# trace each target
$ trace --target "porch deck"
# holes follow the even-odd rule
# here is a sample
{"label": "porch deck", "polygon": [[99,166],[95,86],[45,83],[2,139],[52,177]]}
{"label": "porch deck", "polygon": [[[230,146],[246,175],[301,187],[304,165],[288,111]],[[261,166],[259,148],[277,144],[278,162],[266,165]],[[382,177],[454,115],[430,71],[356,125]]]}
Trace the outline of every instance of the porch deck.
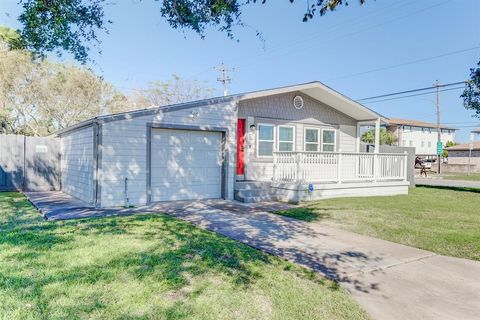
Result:
{"label": "porch deck", "polygon": [[275,152],[273,159],[273,172],[271,180],[242,182],[240,181],[235,184],[235,198],[245,202],[252,202],[268,200],[277,200],[297,203],[301,201],[338,197],[408,194],[407,170],[408,162],[406,153],[355,153],[333,152]]}

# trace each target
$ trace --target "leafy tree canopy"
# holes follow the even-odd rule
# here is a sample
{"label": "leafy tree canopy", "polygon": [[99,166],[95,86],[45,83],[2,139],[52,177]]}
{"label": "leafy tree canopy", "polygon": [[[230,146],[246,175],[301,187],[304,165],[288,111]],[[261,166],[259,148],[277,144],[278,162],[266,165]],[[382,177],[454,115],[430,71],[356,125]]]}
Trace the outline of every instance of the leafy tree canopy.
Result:
{"label": "leafy tree canopy", "polygon": [[121,112],[189,101],[210,97],[214,91],[203,82],[185,79],[174,75],[170,80],[154,82],[145,90],[139,90],[133,95],[126,96],[89,69],[71,64],[52,63],[45,59],[32,59],[32,54],[26,50],[11,50],[8,44],[0,40],[0,133],[12,133],[32,135],[46,135],[84,120],[103,114]]}
{"label": "leafy tree canopy", "polygon": [[[89,48],[91,44],[95,45],[99,43],[98,31],[108,32],[107,25],[112,22],[105,18],[103,6],[109,3],[105,0],[20,0],[23,10],[18,19],[22,25],[20,33],[26,48],[39,55],[43,55],[49,52],[55,52],[60,55],[64,52],[70,53],[79,61],[84,63],[88,60]],[[233,26],[244,26],[241,17],[242,9],[247,5],[257,3],[265,4],[267,0],[153,0],[159,3],[159,10],[162,17],[166,19],[172,28],[179,29],[189,29],[194,31],[204,38],[206,27],[214,27],[222,32],[226,32],[229,37],[233,38]],[[348,5],[348,0],[312,0],[303,17],[303,21],[310,21],[316,14],[323,15],[341,5]],[[366,0],[357,0],[362,4]],[[288,0],[291,4],[296,0]]]}
{"label": "leafy tree canopy", "polygon": [[[452,141],[447,141],[444,146],[444,148],[447,148],[453,146],[457,145],[458,144]],[[444,149],[442,155],[443,158],[448,158],[448,150],[446,150]]]}
{"label": "leafy tree canopy", "polygon": [[[380,128],[380,144],[385,145],[393,145],[395,141],[395,138],[392,132],[384,128]],[[363,133],[361,137],[361,140],[366,143],[374,143],[375,141],[375,129],[371,129]]]}
{"label": "leafy tree canopy", "polygon": [[23,49],[25,44],[24,43],[20,35],[16,30],[3,26],[0,25],[0,41],[6,43],[9,48],[10,49],[14,50]]}
{"label": "leafy tree canopy", "polygon": [[461,96],[463,98],[463,102],[466,109],[472,110],[475,112],[474,117],[480,118],[480,61],[479,61],[476,68],[470,68],[470,78],[468,82],[464,91]]}

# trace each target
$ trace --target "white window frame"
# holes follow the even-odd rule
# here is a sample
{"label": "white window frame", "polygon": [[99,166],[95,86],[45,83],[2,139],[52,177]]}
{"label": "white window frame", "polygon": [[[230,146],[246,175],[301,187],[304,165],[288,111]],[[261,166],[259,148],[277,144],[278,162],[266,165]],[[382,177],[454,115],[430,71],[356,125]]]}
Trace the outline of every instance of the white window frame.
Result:
{"label": "white window frame", "polygon": [[[284,151],[287,152],[294,152],[296,151],[295,146],[296,134],[296,130],[295,126],[289,125],[278,125],[277,128],[277,137],[276,150],[278,151],[280,150],[279,146],[281,142],[290,143],[292,143],[292,151]],[[280,128],[292,128],[293,130],[293,141],[281,141],[280,138]]]}
{"label": "white window frame", "polygon": [[[276,150],[276,127],[274,124],[266,123],[257,123],[256,126],[257,126],[256,139],[256,154],[257,158],[273,158],[273,153],[272,154],[271,156],[265,155],[259,155],[259,145],[261,141],[266,142],[273,142],[272,147],[273,145],[273,152],[277,151]],[[260,140],[260,126],[268,126],[273,128],[273,140]]]}
{"label": "white window frame", "polygon": [[[337,130],[330,128],[322,128],[321,131],[321,148],[322,152],[336,152],[337,150]],[[326,144],[335,146],[334,147],[334,151],[324,151],[324,144],[325,144],[323,140],[323,132],[325,131],[333,131],[334,133],[334,142],[332,143],[326,143]]]}
{"label": "white window frame", "polygon": [[[318,152],[321,148],[321,130],[320,128],[310,127],[304,127],[304,134],[303,138],[304,144],[304,151],[307,152]],[[315,143],[306,141],[306,130],[316,130],[318,134],[318,141]],[[317,145],[317,149],[314,151],[307,151],[307,147],[306,149],[307,144],[311,144],[309,145],[315,144]]]}

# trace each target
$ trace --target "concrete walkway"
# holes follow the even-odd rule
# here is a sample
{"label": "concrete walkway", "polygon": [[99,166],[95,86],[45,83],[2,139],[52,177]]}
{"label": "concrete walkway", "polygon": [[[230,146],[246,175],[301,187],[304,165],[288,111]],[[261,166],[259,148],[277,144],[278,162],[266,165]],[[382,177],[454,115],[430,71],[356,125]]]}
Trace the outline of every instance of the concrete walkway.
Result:
{"label": "concrete walkway", "polygon": [[480,181],[471,181],[457,180],[453,180],[434,178],[415,178],[415,184],[418,185],[437,186],[444,187],[448,187],[471,188],[476,188],[480,189]]}
{"label": "concrete walkway", "polygon": [[175,216],[190,222],[202,228],[214,231],[267,252],[316,270],[337,281],[376,319],[480,319],[480,262],[442,256],[426,251],[348,232],[318,223],[307,223],[264,212],[251,213],[248,209],[234,211],[210,208],[193,212],[175,212]]}
{"label": "concrete walkway", "polygon": [[244,204],[225,200],[183,201],[155,204],[149,207],[128,209],[96,209],[63,194],[64,193],[26,193],[30,200],[50,220],[56,220],[117,215],[129,215],[148,212],[165,212],[203,228],[214,231],[264,251],[281,257],[322,273],[326,276],[337,281],[376,319],[479,319],[480,311],[480,262],[441,256],[430,252],[341,230],[322,223],[308,223],[273,214],[267,212],[288,208],[292,206],[278,203]]}

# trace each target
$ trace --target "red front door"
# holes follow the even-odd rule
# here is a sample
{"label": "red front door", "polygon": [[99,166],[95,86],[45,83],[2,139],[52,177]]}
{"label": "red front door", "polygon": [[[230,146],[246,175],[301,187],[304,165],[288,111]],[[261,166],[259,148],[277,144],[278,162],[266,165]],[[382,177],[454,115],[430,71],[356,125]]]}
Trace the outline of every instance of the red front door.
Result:
{"label": "red front door", "polygon": [[237,153],[236,170],[236,174],[239,175],[244,175],[244,168],[245,170],[244,161],[244,153],[245,131],[245,119],[238,119],[237,130]]}

